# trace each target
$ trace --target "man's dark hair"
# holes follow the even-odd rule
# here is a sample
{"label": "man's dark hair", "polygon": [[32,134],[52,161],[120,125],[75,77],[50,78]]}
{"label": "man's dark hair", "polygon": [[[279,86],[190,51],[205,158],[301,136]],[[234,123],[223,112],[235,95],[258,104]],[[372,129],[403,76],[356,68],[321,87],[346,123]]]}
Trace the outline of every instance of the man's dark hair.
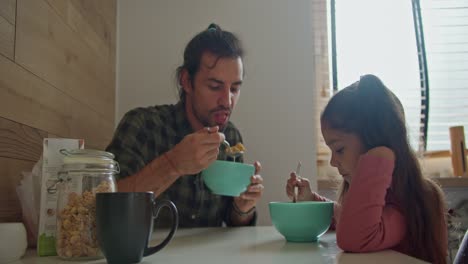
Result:
{"label": "man's dark hair", "polygon": [[185,100],[185,92],[181,85],[181,75],[183,70],[187,70],[192,85],[196,74],[200,68],[201,58],[204,53],[207,52],[211,53],[217,57],[215,63],[210,67],[215,67],[220,58],[239,58],[243,59],[244,51],[238,38],[233,33],[222,30],[217,24],[211,23],[207,29],[199,33],[189,41],[184,51],[184,60],[182,65],[177,68],[176,75],[176,79],[179,91],[179,97],[181,101]]}

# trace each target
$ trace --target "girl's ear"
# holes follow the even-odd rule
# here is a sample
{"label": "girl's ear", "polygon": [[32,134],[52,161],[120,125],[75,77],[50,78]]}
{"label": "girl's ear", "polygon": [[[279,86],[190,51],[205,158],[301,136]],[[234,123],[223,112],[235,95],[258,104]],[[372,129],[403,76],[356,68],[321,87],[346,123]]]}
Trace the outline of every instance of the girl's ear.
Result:
{"label": "girl's ear", "polygon": [[192,83],[191,79],[187,70],[185,69],[183,69],[181,73],[180,80],[179,79],[180,84],[184,90],[186,94],[191,94],[192,90],[193,90]]}

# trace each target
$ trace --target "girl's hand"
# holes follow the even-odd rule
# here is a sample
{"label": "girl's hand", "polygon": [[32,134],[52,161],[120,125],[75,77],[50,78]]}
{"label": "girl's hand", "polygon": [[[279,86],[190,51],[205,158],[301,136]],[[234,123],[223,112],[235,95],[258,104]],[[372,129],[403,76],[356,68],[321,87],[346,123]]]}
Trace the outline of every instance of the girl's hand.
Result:
{"label": "girl's hand", "polygon": [[381,157],[395,161],[395,155],[393,151],[389,148],[384,146],[381,146],[370,149],[366,154],[367,155],[369,155]]}
{"label": "girl's hand", "polygon": [[300,201],[310,201],[314,200],[315,195],[314,194],[311,190],[310,185],[310,183],[308,179],[297,176],[295,172],[290,173],[290,177],[287,181],[286,190],[287,195],[292,201],[294,194],[294,187],[298,187],[298,191],[297,200]]}

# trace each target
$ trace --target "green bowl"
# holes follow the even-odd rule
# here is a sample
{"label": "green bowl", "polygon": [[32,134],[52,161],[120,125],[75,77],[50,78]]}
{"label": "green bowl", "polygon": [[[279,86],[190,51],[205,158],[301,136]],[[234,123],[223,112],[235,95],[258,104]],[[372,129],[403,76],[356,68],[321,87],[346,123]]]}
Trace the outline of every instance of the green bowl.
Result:
{"label": "green bowl", "polygon": [[330,226],[333,214],[333,202],[323,202],[308,201],[295,203],[289,202],[270,202],[269,205],[270,216],[273,224],[278,232],[282,234],[288,242],[314,242],[318,240],[320,236],[326,232]]}
{"label": "green bowl", "polygon": [[250,178],[254,173],[255,169],[253,165],[248,164],[217,160],[211,164],[208,168],[202,171],[202,177],[207,187],[214,193],[219,195],[230,196],[238,196],[245,191],[247,187],[250,183]]}

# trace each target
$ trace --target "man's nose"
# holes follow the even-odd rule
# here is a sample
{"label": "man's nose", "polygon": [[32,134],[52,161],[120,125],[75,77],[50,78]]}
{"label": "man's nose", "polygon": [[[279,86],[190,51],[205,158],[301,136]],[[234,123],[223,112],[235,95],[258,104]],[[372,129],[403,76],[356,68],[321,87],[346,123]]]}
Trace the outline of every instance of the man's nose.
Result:
{"label": "man's nose", "polygon": [[227,108],[230,108],[232,101],[232,94],[229,87],[228,87],[224,89],[223,90],[219,99],[219,104]]}

